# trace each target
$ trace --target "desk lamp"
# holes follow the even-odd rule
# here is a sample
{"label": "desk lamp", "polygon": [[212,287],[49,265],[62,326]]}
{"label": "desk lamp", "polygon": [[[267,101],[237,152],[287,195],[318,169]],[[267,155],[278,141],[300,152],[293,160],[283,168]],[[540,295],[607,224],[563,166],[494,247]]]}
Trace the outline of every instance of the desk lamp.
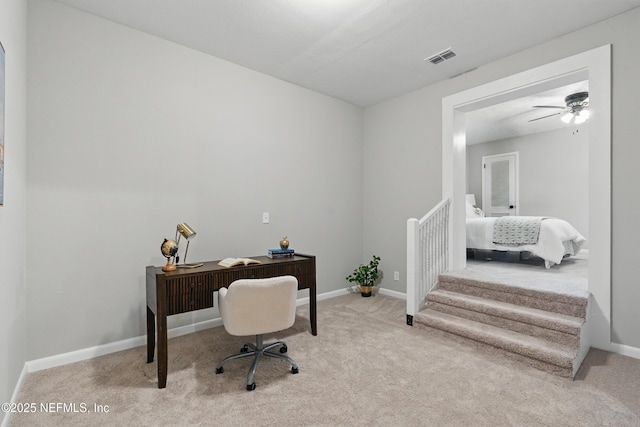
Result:
{"label": "desk lamp", "polygon": [[[176,236],[176,240],[179,245],[180,237],[184,237],[187,241],[187,245],[185,250],[184,259],[184,263],[177,267],[182,267],[191,268],[198,267],[203,265],[202,263],[196,264],[186,264],[186,260],[188,251],[189,244],[191,239],[196,236],[196,232],[186,223],[181,223],[177,225]],[[180,261],[178,256],[176,259],[176,265]]]}

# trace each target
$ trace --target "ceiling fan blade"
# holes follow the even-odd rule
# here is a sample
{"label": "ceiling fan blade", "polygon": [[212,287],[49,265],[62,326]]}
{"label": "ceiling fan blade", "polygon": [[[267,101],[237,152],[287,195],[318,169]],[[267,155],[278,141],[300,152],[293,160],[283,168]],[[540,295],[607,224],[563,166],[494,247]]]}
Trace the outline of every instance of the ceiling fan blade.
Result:
{"label": "ceiling fan blade", "polygon": [[563,109],[567,107],[555,106],[534,106],[531,108],[548,108]]}
{"label": "ceiling fan blade", "polygon": [[556,113],[544,116],[530,120],[528,121],[531,122],[539,120],[550,117],[562,114],[559,112],[557,113]]}

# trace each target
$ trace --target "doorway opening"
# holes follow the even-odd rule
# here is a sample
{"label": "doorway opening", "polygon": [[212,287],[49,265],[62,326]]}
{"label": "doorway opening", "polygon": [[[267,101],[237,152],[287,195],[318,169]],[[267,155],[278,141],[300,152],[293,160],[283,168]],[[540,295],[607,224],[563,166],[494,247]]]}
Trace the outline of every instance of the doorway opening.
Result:
{"label": "doorway opening", "polygon": [[442,122],[443,138],[443,197],[451,197],[451,223],[449,240],[451,249],[449,264],[454,271],[464,269],[466,265],[466,238],[465,225],[466,153],[465,113],[513,99],[583,80],[589,79],[591,118],[589,125],[589,174],[588,193],[590,252],[588,283],[590,295],[589,337],[593,346],[604,348],[610,347],[611,303],[611,215],[610,211],[611,203],[610,185],[611,181],[611,46],[607,45],[443,98]]}

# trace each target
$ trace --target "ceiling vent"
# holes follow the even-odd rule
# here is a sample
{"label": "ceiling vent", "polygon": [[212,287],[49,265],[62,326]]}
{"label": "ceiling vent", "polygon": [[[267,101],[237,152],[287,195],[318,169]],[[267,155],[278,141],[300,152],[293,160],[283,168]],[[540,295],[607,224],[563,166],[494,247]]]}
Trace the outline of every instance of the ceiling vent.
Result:
{"label": "ceiling vent", "polygon": [[425,59],[425,61],[428,61],[435,65],[450,59],[456,56],[456,53],[451,50],[451,48],[448,48],[430,57]]}

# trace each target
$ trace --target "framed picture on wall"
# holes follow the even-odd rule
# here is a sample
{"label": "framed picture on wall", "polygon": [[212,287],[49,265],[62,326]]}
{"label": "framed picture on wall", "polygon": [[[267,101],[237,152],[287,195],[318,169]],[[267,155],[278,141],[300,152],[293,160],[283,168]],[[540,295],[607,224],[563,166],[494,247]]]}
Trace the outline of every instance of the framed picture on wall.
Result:
{"label": "framed picture on wall", "polygon": [[1,42],[0,43],[0,206],[4,205],[4,160],[5,156],[4,143],[4,124],[5,90],[5,52]]}

